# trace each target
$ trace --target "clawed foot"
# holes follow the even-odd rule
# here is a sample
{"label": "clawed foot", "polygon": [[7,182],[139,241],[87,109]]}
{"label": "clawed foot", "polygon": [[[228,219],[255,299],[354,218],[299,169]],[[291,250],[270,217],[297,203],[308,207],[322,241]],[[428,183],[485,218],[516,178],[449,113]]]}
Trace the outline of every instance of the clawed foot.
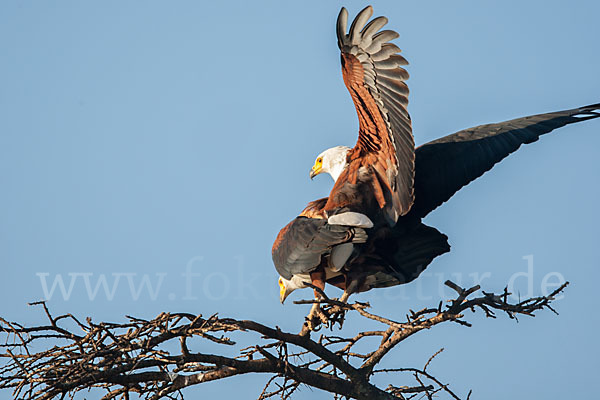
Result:
{"label": "clawed foot", "polygon": [[318,303],[314,303],[312,306],[310,311],[306,318],[305,326],[308,331],[318,331],[322,325],[329,326],[329,319],[322,309]]}
{"label": "clawed foot", "polygon": [[[306,318],[305,327],[307,331],[318,331],[322,325],[331,329],[335,326],[336,322],[341,328],[343,325],[347,309],[341,305],[330,305],[323,307],[318,303],[314,303],[312,306],[310,311]],[[339,299],[332,299],[335,301],[343,303],[347,302],[349,294],[345,292]]]}
{"label": "clawed foot", "polygon": [[[328,310],[329,318],[328,318],[332,328],[337,322],[339,325],[341,329],[345,320],[345,316],[347,309],[339,305],[333,305]],[[336,299],[337,301],[346,304],[349,297],[349,293],[345,291],[342,296],[338,299]]]}
{"label": "clawed foot", "polygon": [[[321,289],[311,285],[315,290],[315,300],[325,299],[322,303],[313,303],[310,311],[306,318],[301,334],[307,334],[312,331],[317,331],[323,326],[333,329],[336,323],[342,328],[348,308],[343,305],[347,303],[350,294],[354,292],[356,288],[356,284],[350,284],[339,299],[334,299],[329,303],[329,299]],[[324,303],[327,304],[323,307],[320,305]],[[333,304],[334,302],[339,304]]]}

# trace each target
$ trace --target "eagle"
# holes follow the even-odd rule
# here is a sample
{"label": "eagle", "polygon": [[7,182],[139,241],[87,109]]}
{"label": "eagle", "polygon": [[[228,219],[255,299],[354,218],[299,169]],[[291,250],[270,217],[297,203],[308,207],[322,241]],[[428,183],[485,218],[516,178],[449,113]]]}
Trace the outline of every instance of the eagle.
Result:
{"label": "eagle", "polygon": [[320,174],[329,174],[335,182],[329,196],[309,203],[302,212],[279,232],[272,248],[272,258],[279,277],[281,303],[295,289],[310,287],[323,291],[326,283],[344,289],[343,300],[352,293],[411,282],[438,256],[450,251],[447,236],[422,222],[423,218],[454,195],[458,190],[483,174],[522,145],[537,141],[540,136],[566,125],[600,117],[600,103],[572,109],[524,117],[462,130],[415,148],[410,116],[407,111],[408,95],[406,61],[395,44],[390,42],[400,36],[394,31],[381,29],[389,22],[384,16],[371,19],[373,8],[369,6],[359,12],[348,29],[348,11],[342,7],[337,20],[337,38],[340,51],[343,81],[351,96],[358,116],[358,139],[355,147],[335,146],[318,155],[310,172],[311,179]]}

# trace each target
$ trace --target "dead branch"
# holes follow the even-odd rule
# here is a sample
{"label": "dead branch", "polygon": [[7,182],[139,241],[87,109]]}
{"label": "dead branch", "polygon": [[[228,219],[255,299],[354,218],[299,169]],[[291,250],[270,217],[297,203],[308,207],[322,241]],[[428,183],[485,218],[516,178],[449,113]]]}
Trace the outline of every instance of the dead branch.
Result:
{"label": "dead branch", "polygon": [[[288,400],[301,385],[317,388],[341,397],[364,399],[407,399],[419,396],[430,398],[441,392],[454,399],[461,399],[448,385],[429,373],[426,368],[443,349],[431,356],[422,368],[406,367],[386,369],[374,369],[389,352],[408,337],[447,321],[470,327],[463,314],[466,310],[482,310],[487,317],[495,318],[495,311],[505,312],[511,319],[523,315],[533,316],[536,311],[547,308],[555,312],[550,303],[566,287],[566,283],[549,295],[510,304],[507,290],[498,295],[481,291],[480,297],[474,297],[480,286],[465,289],[447,280],[446,285],[456,291],[457,296],[447,304],[410,312],[401,322],[372,313],[367,303],[347,303],[327,298],[296,302],[317,305],[321,312],[320,323],[332,325],[339,320],[340,314],[351,312],[382,325],[382,329],[356,332],[348,337],[322,333],[315,341],[313,330],[305,327],[297,334],[266,326],[254,321],[179,313],[163,313],[151,320],[128,317],[124,323],[94,323],[90,318],[84,323],[68,313],[54,318],[44,302],[31,303],[42,308],[48,323],[38,326],[26,326],[0,318],[0,327],[5,339],[0,346],[5,363],[0,366],[0,389],[11,390],[15,398],[41,400],[69,396],[95,388],[103,391],[104,399],[128,399],[131,393],[147,399],[182,398],[182,390],[190,386],[243,374],[262,373],[270,376],[258,399],[267,399],[277,396]],[[232,334],[251,335],[254,345],[239,349],[236,358],[198,351],[198,340],[210,342],[215,346],[236,347]],[[408,384],[404,385],[391,384],[383,390],[371,383],[370,378],[377,373],[399,373],[394,379]],[[374,337],[380,339],[366,354],[353,351],[357,344]],[[177,343],[178,352],[173,350],[172,343]]]}

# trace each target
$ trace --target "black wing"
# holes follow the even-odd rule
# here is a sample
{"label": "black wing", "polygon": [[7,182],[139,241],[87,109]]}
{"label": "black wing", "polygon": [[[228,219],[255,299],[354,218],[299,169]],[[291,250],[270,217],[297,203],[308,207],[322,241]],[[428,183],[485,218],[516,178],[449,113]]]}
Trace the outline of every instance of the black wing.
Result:
{"label": "black wing", "polygon": [[569,124],[600,117],[600,103],[588,106],[568,110],[525,117],[494,124],[483,125],[461,131],[422,145],[416,149],[415,172],[415,202],[411,210],[412,215],[423,217],[453,196],[457,191],[489,170],[497,163],[524,144],[535,142],[542,135]]}
{"label": "black wing", "polygon": [[365,231],[359,228],[337,225],[329,225],[325,219],[301,217],[295,219],[280,231],[273,246],[272,253],[273,262],[278,273],[285,279],[291,279],[292,275],[301,274],[306,274],[315,269],[321,262],[322,255],[328,255],[333,246],[348,242],[360,243],[368,240]]}
{"label": "black wing", "polygon": [[362,283],[359,287],[359,291],[364,291],[380,287],[387,287],[411,282],[419,276],[436,257],[450,251],[447,236],[433,228],[419,222],[415,227],[406,230],[397,228],[383,238],[374,238],[372,243],[366,244],[368,248],[359,255],[351,264],[349,268],[351,278],[356,279]]}

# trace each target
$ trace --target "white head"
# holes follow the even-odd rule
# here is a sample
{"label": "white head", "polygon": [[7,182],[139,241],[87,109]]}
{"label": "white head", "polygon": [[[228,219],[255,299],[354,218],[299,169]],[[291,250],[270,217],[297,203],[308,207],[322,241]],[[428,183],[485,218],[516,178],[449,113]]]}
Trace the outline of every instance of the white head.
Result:
{"label": "white head", "polygon": [[280,302],[283,304],[288,295],[292,293],[294,290],[308,287],[304,282],[302,278],[294,274],[291,279],[288,280],[280,276],[278,281],[280,289]]}
{"label": "white head", "polygon": [[315,163],[310,172],[310,176],[311,180],[315,176],[322,173],[327,173],[336,181],[339,176],[347,165],[347,154],[350,148],[345,146],[337,146],[326,150],[319,155],[316,160]]}

